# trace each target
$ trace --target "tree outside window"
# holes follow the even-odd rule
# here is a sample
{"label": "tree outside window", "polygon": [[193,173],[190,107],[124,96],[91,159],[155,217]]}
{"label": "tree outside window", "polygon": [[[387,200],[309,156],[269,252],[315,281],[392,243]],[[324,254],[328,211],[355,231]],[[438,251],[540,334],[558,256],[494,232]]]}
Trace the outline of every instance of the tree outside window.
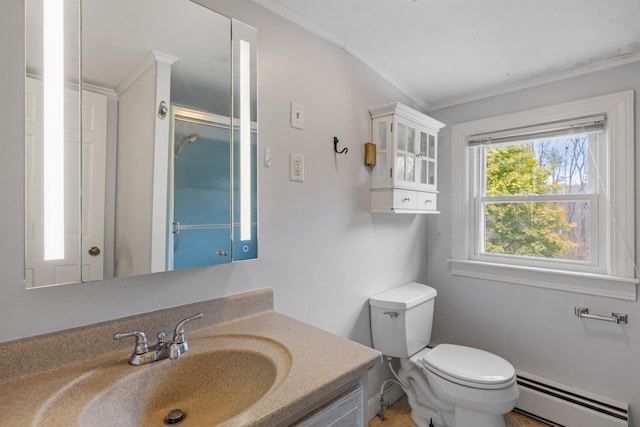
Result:
{"label": "tree outside window", "polygon": [[589,190],[588,134],[522,142],[502,146],[485,148],[485,194],[483,198],[484,232],[484,253],[583,261],[589,260],[590,212],[588,200],[566,200],[561,196],[585,194]]}

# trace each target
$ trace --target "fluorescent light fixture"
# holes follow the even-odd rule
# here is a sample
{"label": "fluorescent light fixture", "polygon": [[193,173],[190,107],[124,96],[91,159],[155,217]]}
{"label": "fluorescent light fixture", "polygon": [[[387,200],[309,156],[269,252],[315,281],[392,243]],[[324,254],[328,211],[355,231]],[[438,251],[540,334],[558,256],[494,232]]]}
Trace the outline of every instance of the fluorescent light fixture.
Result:
{"label": "fluorescent light fixture", "polygon": [[251,240],[252,236],[251,229],[251,124],[250,116],[251,110],[251,73],[250,43],[244,40],[240,40],[240,147],[240,241]]}
{"label": "fluorescent light fixture", "polygon": [[43,66],[44,140],[44,260],[50,260],[63,259],[65,255],[64,239],[64,98],[64,0],[43,0],[43,30],[44,38],[43,43],[44,59]]}

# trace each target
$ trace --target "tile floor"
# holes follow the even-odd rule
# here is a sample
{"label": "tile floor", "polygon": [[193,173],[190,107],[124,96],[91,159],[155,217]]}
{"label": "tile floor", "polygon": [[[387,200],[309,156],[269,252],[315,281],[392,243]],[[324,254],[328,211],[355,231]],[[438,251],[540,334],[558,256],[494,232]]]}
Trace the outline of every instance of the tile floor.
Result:
{"label": "tile floor", "polygon": [[[385,421],[376,416],[368,423],[368,427],[417,427],[410,418],[410,408],[407,402],[406,395],[384,411]],[[514,412],[505,415],[505,421],[506,427],[550,427],[549,425]]]}

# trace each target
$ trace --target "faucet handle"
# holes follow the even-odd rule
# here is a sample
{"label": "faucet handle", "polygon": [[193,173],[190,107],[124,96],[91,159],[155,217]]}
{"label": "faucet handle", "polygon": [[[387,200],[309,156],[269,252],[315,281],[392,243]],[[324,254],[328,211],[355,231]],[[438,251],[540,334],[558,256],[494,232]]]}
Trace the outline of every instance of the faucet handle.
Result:
{"label": "faucet handle", "polygon": [[136,344],[134,354],[139,355],[144,354],[148,352],[148,343],[147,338],[144,332],[140,331],[133,331],[131,332],[118,333],[114,334],[113,338],[118,340],[122,338],[129,337],[136,337]]}
{"label": "faucet handle", "polygon": [[186,323],[203,317],[203,313],[198,313],[182,320],[176,325],[174,333],[174,337],[173,341],[179,344],[183,343],[185,338],[184,335],[184,328]]}
{"label": "faucet handle", "polygon": [[178,344],[182,353],[188,351],[189,347],[185,337],[185,333],[184,328],[186,323],[203,317],[203,313],[198,313],[182,320],[176,325],[173,338],[173,343]]}
{"label": "faucet handle", "polygon": [[176,343],[172,343],[169,347],[169,357],[171,360],[175,360],[180,359],[182,351],[181,350],[181,345]]}

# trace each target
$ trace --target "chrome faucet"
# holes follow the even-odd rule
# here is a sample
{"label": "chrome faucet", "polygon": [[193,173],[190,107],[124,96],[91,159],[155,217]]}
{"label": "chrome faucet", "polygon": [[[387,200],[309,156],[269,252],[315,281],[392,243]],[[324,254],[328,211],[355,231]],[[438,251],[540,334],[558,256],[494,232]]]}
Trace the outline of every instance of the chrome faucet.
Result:
{"label": "chrome faucet", "polygon": [[203,313],[198,313],[182,320],[176,325],[172,342],[165,342],[166,333],[162,332],[158,333],[157,337],[158,341],[155,345],[149,347],[147,338],[145,333],[141,331],[137,331],[118,333],[114,335],[114,339],[119,339],[127,337],[136,337],[136,342],[134,351],[129,360],[129,364],[138,366],[168,358],[172,360],[179,359],[181,354],[189,350],[189,346],[185,336],[184,326],[189,322],[203,317]]}

